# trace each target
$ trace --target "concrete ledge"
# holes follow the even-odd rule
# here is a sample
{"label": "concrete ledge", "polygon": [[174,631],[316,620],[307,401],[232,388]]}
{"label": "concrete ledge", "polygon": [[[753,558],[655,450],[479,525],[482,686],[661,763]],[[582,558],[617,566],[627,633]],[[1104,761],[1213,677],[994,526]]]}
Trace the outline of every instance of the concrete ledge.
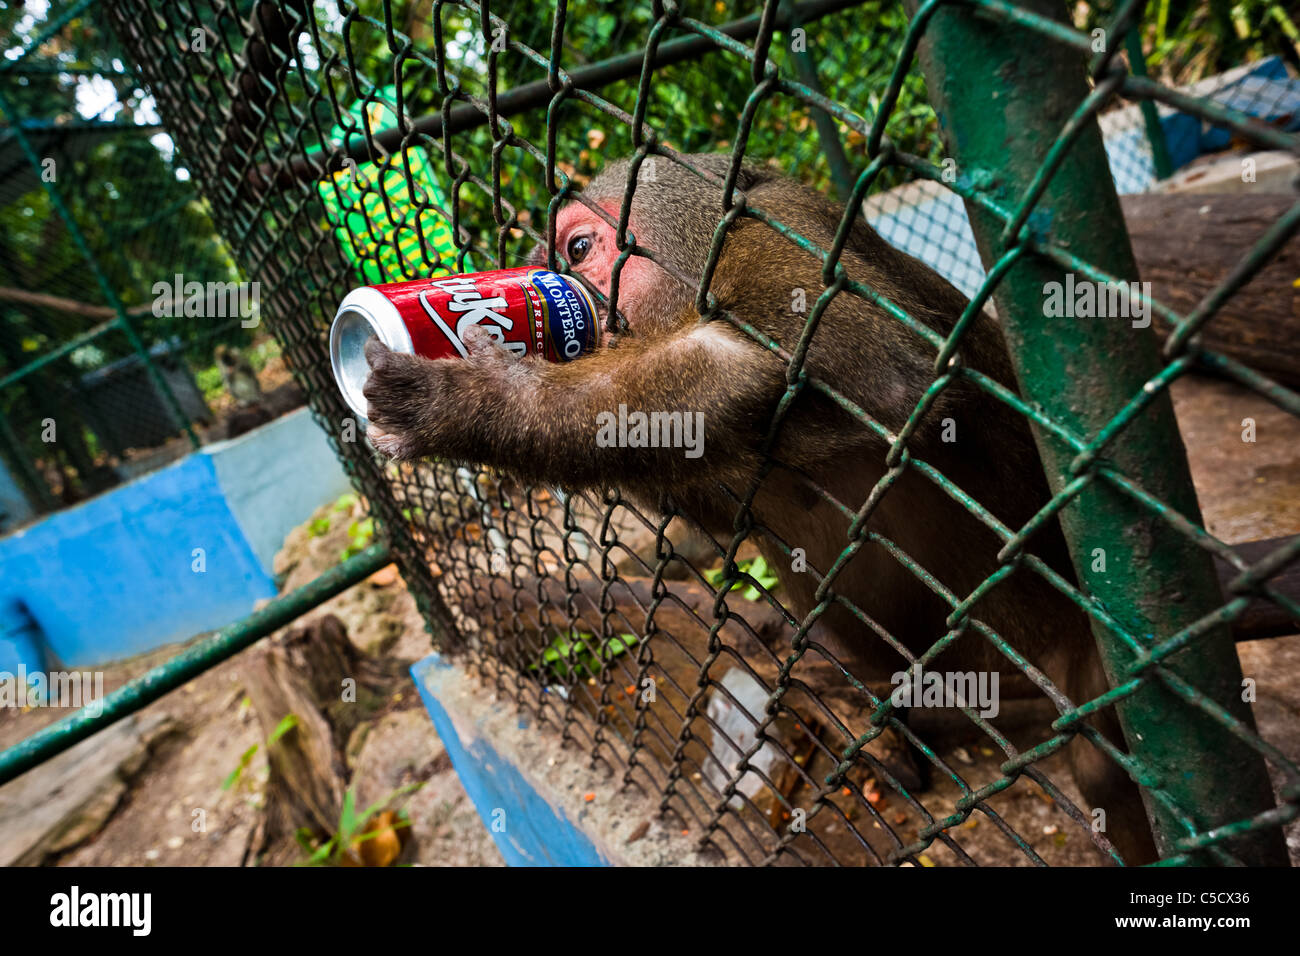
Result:
{"label": "concrete ledge", "polygon": [[590,757],[572,745],[562,749],[558,732],[546,726],[536,726],[527,715],[440,654],[434,653],[412,666],[413,677],[457,773],[507,862],[512,866],[709,865],[716,860],[696,852],[694,841],[657,816],[657,802],[633,787],[619,789],[620,777],[590,766]]}

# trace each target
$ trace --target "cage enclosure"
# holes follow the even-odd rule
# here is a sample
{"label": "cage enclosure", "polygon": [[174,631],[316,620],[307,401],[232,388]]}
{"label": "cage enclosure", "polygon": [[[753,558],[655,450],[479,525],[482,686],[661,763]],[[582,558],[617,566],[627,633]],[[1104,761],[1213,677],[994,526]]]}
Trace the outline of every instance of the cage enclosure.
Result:
{"label": "cage enclosure", "polygon": [[[1300,202],[1288,183],[1235,257],[1191,300],[1135,287],[1131,304],[1151,322],[1087,321],[1043,306],[1053,282],[1130,287],[1149,266],[1126,232],[1129,201],[1182,162],[1177,129],[1294,156],[1300,145],[1288,100],[1296,88],[1284,62],[1198,85],[1148,75],[1141,57],[1142,3],[1120,3],[1075,22],[1045,0],[882,3],[820,0],[753,6],[649,2],[574,11],[566,3],[120,2],[106,7],[247,279],[262,283],[262,309],[315,413],[391,542],[437,646],[611,772],[614,783],[648,794],[724,860],[756,864],[1119,863],[1105,820],[1069,780],[1070,747],[1134,780],[1165,862],[1286,863],[1282,829],[1300,813],[1300,780],[1289,743],[1267,739],[1254,724],[1232,635],[1294,634],[1300,603],[1280,584],[1300,555],[1300,542],[1276,528],[1268,545],[1235,548],[1205,528],[1169,397],[1173,385],[1212,372],[1289,418],[1300,413],[1299,377],[1283,346],[1250,351],[1252,335],[1211,337],[1244,321],[1232,303],[1294,249]],[[553,240],[557,212],[610,158],[632,156],[622,205],[610,210],[624,257],[656,254],[626,229],[629,201],[646,177],[690,174],[723,195],[707,267],[691,280],[700,316],[781,359],[786,383],[768,419],[758,484],[731,490],[731,532],[713,534],[668,495],[658,511],[635,506],[620,490],[529,484],[470,462],[388,463],[369,446],[331,378],[327,329],[339,300],[356,285],[520,265],[538,242],[555,268],[569,269]],[[840,523],[834,559],[814,567],[798,540],[779,540],[751,506],[786,465],[775,458],[787,419],[812,402],[838,409],[879,453],[859,466],[878,479],[862,501],[814,485],[793,508],[834,514]],[[1043,490],[1027,521],[1010,526],[914,448],[955,394],[972,395],[1031,428],[1038,454],[1021,469],[1026,497]],[[926,361],[928,381],[903,421],[882,421],[818,374],[819,323],[840,296],[872,302]],[[777,342],[714,304],[709,288],[725,235],[752,220],[821,263],[821,286],[807,289],[800,336]],[[1089,624],[1110,681],[1074,699],[983,617],[1016,581]],[[861,212],[892,245],[918,255],[971,300],[943,329],[921,318],[929,304],[898,300],[845,270],[845,233]],[[898,707],[894,683],[853,673],[827,631],[877,646],[890,671],[918,674],[958,642],[986,649],[999,707],[980,707],[976,683],[946,707]],[[985,544],[960,553],[961,580],[942,580],[912,557],[877,517],[881,501],[920,486],[981,527]],[[750,208],[738,186],[742,161],[772,165],[836,198],[846,225],[836,243],[821,246],[788,225],[781,209]],[[922,587],[944,610],[933,633],[898,635],[836,589],[837,576],[862,553],[893,563],[886,587]],[[973,325],[996,312],[1015,382],[965,361]],[[1095,729],[1106,714],[1118,714],[1123,745]]]}

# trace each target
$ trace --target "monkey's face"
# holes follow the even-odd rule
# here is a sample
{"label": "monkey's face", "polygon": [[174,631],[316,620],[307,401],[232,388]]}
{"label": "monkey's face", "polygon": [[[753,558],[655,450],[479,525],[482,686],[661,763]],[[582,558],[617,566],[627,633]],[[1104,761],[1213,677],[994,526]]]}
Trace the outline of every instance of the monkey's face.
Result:
{"label": "monkey's face", "polygon": [[[619,274],[619,288],[616,307],[635,334],[645,336],[671,330],[678,324],[678,316],[682,309],[690,306],[689,294],[684,287],[651,259],[635,254],[627,259]],[[615,228],[581,202],[571,201],[559,211],[556,226],[556,252],[568,262],[571,270],[608,298],[610,292],[614,265],[619,255]],[[539,243],[529,255],[529,265],[546,266],[546,246]],[[619,204],[601,203],[601,208],[616,222],[620,214]],[[635,204],[628,231],[636,236],[636,208]],[[599,303],[602,324],[607,317],[605,303]]]}

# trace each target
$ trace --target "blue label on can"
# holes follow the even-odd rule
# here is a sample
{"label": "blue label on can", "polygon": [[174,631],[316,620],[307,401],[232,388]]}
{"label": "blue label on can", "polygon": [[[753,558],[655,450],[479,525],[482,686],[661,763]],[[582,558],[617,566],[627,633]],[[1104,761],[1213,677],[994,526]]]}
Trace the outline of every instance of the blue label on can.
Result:
{"label": "blue label on can", "polygon": [[539,270],[530,277],[535,288],[540,292],[546,313],[546,329],[548,342],[556,359],[563,361],[572,360],[593,349],[597,340],[597,316],[588,295],[576,288],[576,281],[547,270]]}

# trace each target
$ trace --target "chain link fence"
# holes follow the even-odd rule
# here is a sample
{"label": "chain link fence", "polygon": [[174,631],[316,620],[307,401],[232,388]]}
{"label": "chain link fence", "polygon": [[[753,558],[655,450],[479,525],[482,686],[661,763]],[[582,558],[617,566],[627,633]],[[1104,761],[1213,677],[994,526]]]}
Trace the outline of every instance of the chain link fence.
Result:
{"label": "chain link fence", "polygon": [[[1288,118],[1214,98],[1217,88],[1178,92],[1130,69],[1120,52],[1142,4],[1122,3],[1105,22],[1106,46],[1037,3],[931,1],[910,11],[832,0],[767,4],[746,17],[723,5],[637,4],[579,17],[565,4],[421,4],[120,0],[106,9],[247,278],[262,283],[264,312],[315,414],[385,530],[437,643],[627,786],[652,794],[702,844],[728,860],[753,864],[1103,863],[1120,857],[1060,770],[1066,746],[1090,747],[1139,782],[1166,862],[1278,861],[1279,829],[1300,814],[1300,773],[1285,746],[1260,735],[1240,697],[1229,627],[1263,602],[1294,622],[1300,605],[1272,583],[1300,554],[1294,538],[1248,555],[1203,528],[1167,403],[1170,385],[1198,368],[1230,378],[1291,417],[1300,414],[1296,391],[1205,345],[1200,333],[1292,239],[1300,218],[1294,198],[1200,303],[1181,311],[1150,301],[1165,330],[1158,364],[1114,360],[1104,333],[1042,332],[1042,279],[1066,269],[1097,282],[1126,278],[1120,252],[1092,255],[1077,231],[1064,244],[1035,210],[1094,201],[1112,213],[1087,225],[1122,250],[1123,228],[1094,120],[1112,126],[1110,172],[1127,192],[1154,180],[1151,119],[1174,115],[1233,140],[1294,154],[1300,141]],[[845,561],[864,548],[885,549],[948,605],[947,630],[915,652],[834,591],[840,562],[816,569],[816,609],[803,618],[789,606],[790,573],[757,557],[750,496],[736,498],[736,536],[717,540],[679,513],[644,514],[619,493],[521,485],[498,473],[445,463],[389,464],[369,449],[331,379],[326,334],[338,300],[358,283],[518,265],[533,242],[545,242],[559,204],[611,155],[688,165],[687,151],[722,150],[737,165],[758,136],[781,166],[865,209],[887,239],[914,251],[975,298],[949,332],[934,331],[894,302],[887,307],[935,356],[934,381],[901,431],[887,428],[805,370],[806,343],[758,340],[788,364],[786,406],[806,392],[837,402],[884,442],[881,481],[867,502],[842,502]],[[861,621],[862,640],[889,642],[902,670],[957,641],[987,641],[1028,687],[1026,730],[1014,736],[965,706],[948,726],[908,724],[883,692],[855,678],[810,632],[832,604]],[[1052,492],[1023,527],[1008,527],[907,446],[937,396],[961,381],[1033,423]],[[1070,699],[981,619],[982,602],[1012,573],[1034,575],[1091,622],[1113,683],[1090,699]],[[937,486],[1003,544],[971,565],[993,570],[959,592],[934,579],[870,522],[873,509],[905,471]],[[995,302],[1017,365],[1021,395],[953,359],[976,311]],[[798,57],[798,36],[893,63],[890,83],[867,90]],[[781,223],[779,210],[732,209],[728,218],[758,217],[824,263],[825,284],[804,339],[834,295],[881,296],[836,272],[842,247],[822,250]],[[1073,101],[1065,84],[1027,91],[1015,69],[993,69],[1019,49],[1055,84],[1063,74],[1089,86]],[[1034,550],[1059,517],[1073,551],[1077,580],[1052,568]],[[948,130],[967,132],[949,177],[935,115],[925,103],[918,54]],[[1086,719],[1114,707],[1125,724],[1128,754],[1097,733]],[[1005,157],[1005,178],[966,171],[1003,168],[1006,115],[1026,120],[1022,155]],[[1053,356],[1073,352],[1094,358],[1085,380],[1062,380]],[[919,755],[931,785],[910,779],[894,746]],[[1224,596],[1205,575],[1212,555],[1232,570]],[[1136,106],[1120,117],[1120,100],[1159,105],[1144,119]],[[1111,572],[1096,572],[1094,546],[1110,554]]]}
{"label": "chain link fence", "polygon": [[[209,217],[206,206],[133,74],[113,66],[79,66],[74,50],[37,51],[0,73],[0,167],[0,460],[22,495],[0,519],[4,531],[176,460],[204,442],[220,440],[277,412],[302,403],[271,337],[259,328],[258,295],[241,277]],[[217,353],[229,356],[224,372]],[[284,386],[271,403],[266,394]]]}

